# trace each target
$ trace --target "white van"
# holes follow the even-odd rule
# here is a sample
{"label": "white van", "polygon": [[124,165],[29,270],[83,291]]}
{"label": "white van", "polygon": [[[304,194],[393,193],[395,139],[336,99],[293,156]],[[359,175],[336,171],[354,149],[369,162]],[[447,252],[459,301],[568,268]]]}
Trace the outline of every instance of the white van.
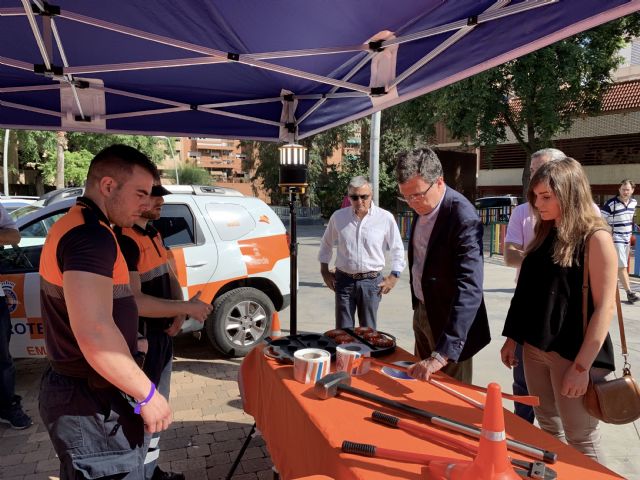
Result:
{"label": "white van", "polygon": [[[173,193],[166,196],[160,219],[154,222],[176,261],[178,277],[186,299],[201,291],[201,300],[213,303],[214,310],[203,325],[192,319],[185,321],[182,332],[192,332],[203,328],[215,349],[228,356],[242,356],[269,334],[273,313],[288,307],[290,300],[290,268],[289,247],[285,228],[275,212],[259,199],[245,196],[233,189],[205,186],[166,186]],[[38,271],[42,247],[49,229],[75,202],[75,196],[53,195],[12,212],[22,236],[20,243],[0,250],[0,277],[10,310],[12,323],[11,354],[16,358],[45,356],[45,351],[40,303],[40,278]]]}

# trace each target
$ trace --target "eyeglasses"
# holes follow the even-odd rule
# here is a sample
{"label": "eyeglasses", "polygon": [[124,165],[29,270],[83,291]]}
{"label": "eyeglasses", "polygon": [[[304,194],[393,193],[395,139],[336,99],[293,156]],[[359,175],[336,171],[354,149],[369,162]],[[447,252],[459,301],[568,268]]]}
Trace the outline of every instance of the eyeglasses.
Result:
{"label": "eyeglasses", "polygon": [[424,199],[427,194],[432,187],[437,183],[433,182],[424,192],[420,192],[406,196],[397,196],[398,200],[399,200],[406,203],[410,203],[415,201]]}
{"label": "eyeglasses", "polygon": [[361,195],[349,195],[349,198],[354,201],[356,201],[359,199],[365,201],[366,199],[367,201],[370,196],[369,194],[365,194]]}

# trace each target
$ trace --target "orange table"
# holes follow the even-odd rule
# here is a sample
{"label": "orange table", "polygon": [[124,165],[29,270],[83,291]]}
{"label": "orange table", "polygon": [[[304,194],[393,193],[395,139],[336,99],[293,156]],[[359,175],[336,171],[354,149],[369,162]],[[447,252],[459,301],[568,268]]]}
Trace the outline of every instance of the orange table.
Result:
{"label": "orange table", "polygon": [[[423,466],[380,459],[343,454],[339,449],[344,440],[374,444],[379,447],[457,458],[467,462],[470,458],[452,451],[443,446],[413,436],[403,431],[376,424],[369,419],[374,408],[417,423],[421,422],[403,414],[346,394],[327,400],[320,400],[314,396],[312,386],[299,383],[293,379],[293,366],[279,364],[265,357],[259,345],[244,359],[240,371],[241,389],[245,411],[254,417],[258,428],[262,432],[275,466],[284,480],[314,475],[324,475],[337,479],[425,479]],[[438,415],[469,424],[481,425],[482,411],[425,382],[394,379],[373,368],[368,374],[352,379],[352,386],[389,398],[404,402]],[[557,453],[559,461],[551,466],[558,474],[559,479],[601,479],[623,478],[505,410],[505,423],[508,436]],[[413,356],[399,348],[394,354],[384,358],[385,361],[416,360]],[[483,395],[459,385],[459,390],[476,400],[482,400]],[[474,443],[478,441],[463,435],[439,429],[450,435]],[[533,460],[512,452],[514,459]]]}

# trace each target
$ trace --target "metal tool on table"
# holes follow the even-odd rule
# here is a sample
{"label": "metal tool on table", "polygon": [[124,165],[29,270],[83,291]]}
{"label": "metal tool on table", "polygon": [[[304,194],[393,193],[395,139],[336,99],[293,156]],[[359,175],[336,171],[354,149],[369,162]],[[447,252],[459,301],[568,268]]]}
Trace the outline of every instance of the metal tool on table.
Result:
{"label": "metal tool on table", "polygon": [[[451,437],[436,430],[412,423],[394,416],[378,411],[374,411],[371,416],[373,421],[393,428],[397,428],[418,437],[446,444],[463,454],[474,456],[478,454],[478,446],[457,438]],[[519,474],[523,468],[529,478],[537,478],[547,480],[552,480],[557,478],[557,473],[542,462],[529,462],[510,458],[509,460]]]}
{"label": "metal tool on table", "polygon": [[[406,452],[397,450],[381,448],[371,444],[358,443],[349,441],[343,441],[341,448],[342,452],[357,455],[369,457],[386,459],[401,462],[421,464],[428,465],[432,462],[450,462],[455,459],[413,452]],[[528,462],[512,459],[511,463],[517,468],[513,469],[523,478],[528,478],[544,480],[553,480],[557,479],[557,473],[541,462]],[[459,465],[466,463],[455,460]]]}
{"label": "metal tool on table", "polygon": [[[427,383],[429,383],[459,399],[460,399],[480,409],[484,409],[484,404],[466,395],[443,383],[430,377]],[[539,406],[539,397],[530,395],[522,396],[502,393],[502,397],[506,399],[516,401],[523,404],[531,406]],[[375,359],[367,359],[372,363],[380,366],[389,368],[404,372],[408,372],[408,367],[393,364]],[[472,385],[464,385],[474,390],[486,393],[486,389]]]}
{"label": "metal tool on table", "polygon": [[[314,389],[315,394],[322,399],[333,398],[341,393],[345,393],[396,409],[427,420],[429,423],[477,438],[481,437],[481,430],[475,426],[449,419],[395,400],[388,399],[351,386],[351,377],[345,372],[336,372],[328,375],[316,382]],[[557,460],[557,454],[526,443],[511,439],[507,439],[508,448],[536,459],[555,464]]]}

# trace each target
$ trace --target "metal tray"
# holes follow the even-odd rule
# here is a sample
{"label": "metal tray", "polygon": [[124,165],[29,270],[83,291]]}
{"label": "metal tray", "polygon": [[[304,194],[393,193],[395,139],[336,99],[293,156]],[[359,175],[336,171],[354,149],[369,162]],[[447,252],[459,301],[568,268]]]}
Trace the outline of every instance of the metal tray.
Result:
{"label": "metal tray", "polygon": [[376,332],[392,340],[393,340],[393,345],[388,347],[380,347],[373,344],[369,342],[362,336],[356,334],[354,329],[348,328],[342,328],[345,332],[352,336],[356,341],[368,346],[371,350],[371,357],[381,357],[390,354],[394,352],[396,348],[396,338],[392,335],[388,333],[379,330]]}
{"label": "metal tray", "polygon": [[265,342],[269,345],[264,349],[265,356],[276,360],[282,363],[293,363],[294,357],[294,353],[298,350],[306,348],[316,348],[328,351],[334,361],[337,343],[334,340],[321,334],[313,333],[292,335],[275,339],[269,337],[265,338]]}

